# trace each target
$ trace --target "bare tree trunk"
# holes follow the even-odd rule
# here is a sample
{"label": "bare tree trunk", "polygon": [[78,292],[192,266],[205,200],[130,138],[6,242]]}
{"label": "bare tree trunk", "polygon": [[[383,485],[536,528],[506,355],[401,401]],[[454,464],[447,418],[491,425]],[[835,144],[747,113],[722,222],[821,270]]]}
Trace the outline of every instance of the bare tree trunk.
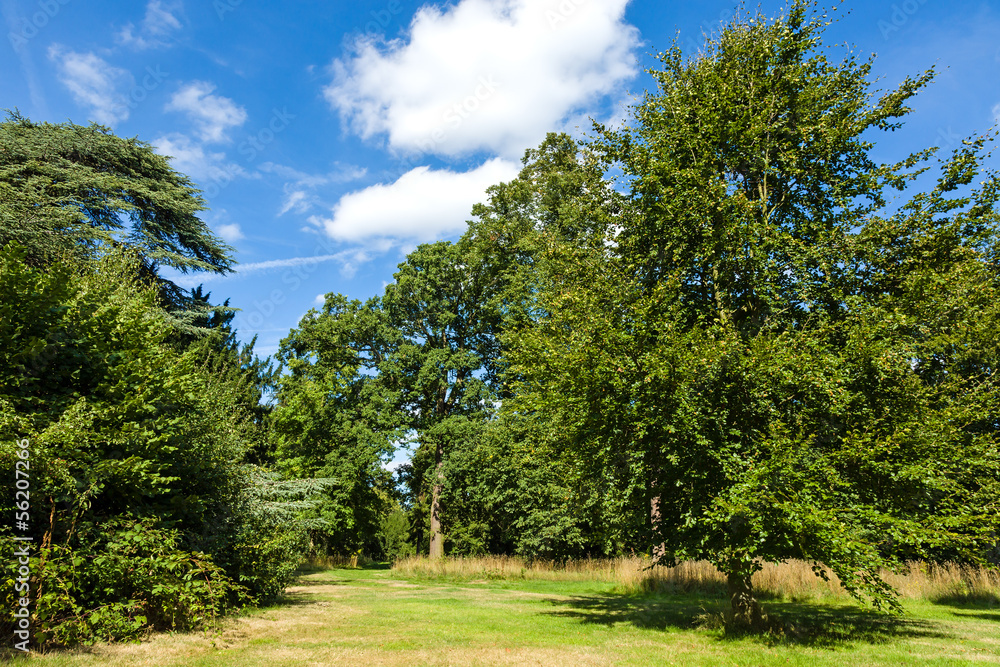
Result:
{"label": "bare tree trunk", "polygon": [[753,595],[751,576],[734,573],[728,573],[728,590],[735,622],[738,624],[756,628],[761,626],[763,621],[762,610]]}
{"label": "bare tree trunk", "polygon": [[443,442],[439,439],[435,446],[435,472],[430,511],[430,530],[429,553],[430,560],[444,557],[444,548],[440,517],[440,500],[443,484]]}

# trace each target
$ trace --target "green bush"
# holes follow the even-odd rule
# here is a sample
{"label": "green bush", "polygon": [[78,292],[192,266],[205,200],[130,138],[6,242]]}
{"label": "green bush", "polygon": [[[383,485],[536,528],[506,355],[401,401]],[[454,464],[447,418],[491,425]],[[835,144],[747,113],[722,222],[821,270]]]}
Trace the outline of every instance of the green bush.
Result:
{"label": "green bush", "polygon": [[[180,549],[178,531],[161,528],[154,519],[135,519],[122,517],[99,525],[84,525],[69,546],[59,544],[42,547],[29,559],[32,578],[32,642],[38,645],[67,645],[137,638],[146,628],[183,630],[203,626],[225,610],[244,593],[207,555]],[[12,609],[15,598],[25,594],[16,592],[14,576],[7,575],[0,583],[6,609]],[[13,542],[4,540],[2,550],[6,562],[16,561]],[[0,621],[0,632],[12,637],[14,627],[9,614]]]}
{"label": "green bush", "polygon": [[410,526],[406,512],[401,509],[397,508],[387,514],[382,520],[379,533],[379,541],[384,557],[391,562],[417,553],[415,547],[410,541]]}

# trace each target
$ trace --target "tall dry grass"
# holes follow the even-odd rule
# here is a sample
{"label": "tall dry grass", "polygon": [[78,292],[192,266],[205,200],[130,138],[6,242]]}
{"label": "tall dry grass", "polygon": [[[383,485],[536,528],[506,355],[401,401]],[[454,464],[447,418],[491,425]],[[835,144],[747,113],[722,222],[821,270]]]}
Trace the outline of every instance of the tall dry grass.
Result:
{"label": "tall dry grass", "polygon": [[[555,580],[560,581],[592,581],[615,584],[620,591],[626,593],[660,592],[665,593],[697,593],[723,596],[726,590],[726,578],[707,561],[684,562],[674,567],[649,567],[649,561],[638,557],[610,559],[575,560],[564,563],[536,560],[531,561],[511,556],[451,557],[432,561],[423,555],[398,560],[391,569],[400,575],[424,578]],[[931,565],[914,561],[903,574],[883,572],[882,576],[903,598],[939,601],[984,601],[1000,604],[1000,571],[954,565]],[[845,598],[850,597],[833,572],[824,567],[828,581],[816,576],[809,561],[792,560],[777,564],[766,564],[753,578],[754,587],[762,598],[797,600],[820,598]]]}
{"label": "tall dry grass", "polygon": [[351,569],[362,568],[371,565],[375,561],[364,555],[355,554],[346,556],[342,555],[314,555],[307,557],[305,561],[302,565],[302,569],[309,570],[343,569],[347,568]]}

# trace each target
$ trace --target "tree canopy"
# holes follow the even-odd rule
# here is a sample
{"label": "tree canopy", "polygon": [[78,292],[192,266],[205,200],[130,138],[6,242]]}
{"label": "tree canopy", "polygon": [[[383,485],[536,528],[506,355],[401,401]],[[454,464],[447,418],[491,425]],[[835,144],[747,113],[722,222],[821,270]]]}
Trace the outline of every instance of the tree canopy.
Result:
{"label": "tree canopy", "polygon": [[703,52],[687,58],[677,46],[659,56],[663,68],[651,71],[659,87],[633,109],[634,121],[622,130],[600,129],[593,148],[622,172],[629,197],[605,240],[611,252],[562,247],[560,278],[543,294],[544,314],[535,325],[511,334],[511,368],[521,379],[510,407],[550,422],[566,434],[557,445],[597,464],[594,473],[618,478],[626,512],[648,512],[649,543],[663,564],[705,557],[729,575],[734,610],[749,621],[758,615],[750,583],[761,562],[797,557],[829,565],[847,588],[879,605],[895,605],[893,594],[878,576],[879,568],[899,569],[911,557],[980,560],[997,531],[996,310],[997,175],[980,171],[987,136],[971,140],[940,161],[937,186],[893,207],[888,195],[911,184],[935,149],[922,150],[888,166],[872,161],[871,131],[898,128],[908,100],[932,80],[931,70],[881,94],[870,90],[871,63],[852,56],[832,64],[820,40],[827,18],[798,1],[776,20],[753,15],[735,20]]}
{"label": "tree canopy", "polygon": [[[35,265],[49,265],[66,255],[77,258],[93,258],[101,247],[122,246],[137,250],[147,275],[157,276],[158,267],[170,267],[184,273],[192,271],[229,272],[233,265],[231,248],[209,230],[196,213],[205,209],[205,202],[189,178],[172,169],[166,157],[156,154],[147,142],[115,136],[108,128],[98,125],[35,123],[13,111],[0,126],[0,247],[14,240],[28,249],[26,260]],[[171,282],[159,277],[163,297],[174,306],[187,305],[187,295]]]}

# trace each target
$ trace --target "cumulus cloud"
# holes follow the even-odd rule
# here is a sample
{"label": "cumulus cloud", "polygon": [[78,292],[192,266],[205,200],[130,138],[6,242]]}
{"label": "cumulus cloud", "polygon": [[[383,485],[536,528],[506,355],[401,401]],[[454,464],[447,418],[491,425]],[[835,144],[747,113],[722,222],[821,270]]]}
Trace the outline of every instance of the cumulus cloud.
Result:
{"label": "cumulus cloud", "polygon": [[541,141],[545,132],[563,127],[567,118],[586,111],[605,95],[618,92],[623,82],[637,74],[637,63],[633,51],[639,42],[637,29],[623,20],[627,0],[460,0],[457,4],[441,7],[428,5],[417,11],[406,38],[385,42],[376,37],[361,38],[350,56],[332,62],[333,81],[323,92],[349,129],[364,138],[386,135],[388,146],[394,150],[454,156],[482,149],[514,157]]}
{"label": "cumulus cloud", "polygon": [[448,170],[433,170],[425,166],[413,169],[391,184],[379,184],[343,196],[333,208],[329,217],[311,216],[308,221],[322,229],[334,240],[355,243],[375,243],[383,250],[397,242],[425,242],[464,230],[474,204],[485,200],[485,188],[500,182],[513,179],[519,171],[518,164],[495,157],[472,171],[461,173]]}
{"label": "cumulus cloud", "polygon": [[216,86],[208,82],[194,81],[184,86],[173,95],[165,110],[184,112],[194,124],[202,141],[211,142],[218,142],[227,140],[226,132],[231,128],[241,126],[247,119],[247,114],[244,108],[239,106],[230,99],[212,94]]}
{"label": "cumulus cloud", "polygon": [[146,12],[139,28],[130,22],[117,34],[116,41],[120,44],[139,50],[167,46],[166,40],[172,31],[180,29],[182,24],[176,15],[182,8],[180,1],[165,4],[159,0],[150,0],[146,7]]}
{"label": "cumulus cloud", "polygon": [[134,77],[126,70],[114,67],[92,52],[82,53],[71,51],[60,45],[54,44],[48,49],[48,56],[56,65],[60,81],[68,88],[76,103],[89,108],[90,119],[103,124],[111,126],[128,118],[130,113],[128,93],[135,85]]}

